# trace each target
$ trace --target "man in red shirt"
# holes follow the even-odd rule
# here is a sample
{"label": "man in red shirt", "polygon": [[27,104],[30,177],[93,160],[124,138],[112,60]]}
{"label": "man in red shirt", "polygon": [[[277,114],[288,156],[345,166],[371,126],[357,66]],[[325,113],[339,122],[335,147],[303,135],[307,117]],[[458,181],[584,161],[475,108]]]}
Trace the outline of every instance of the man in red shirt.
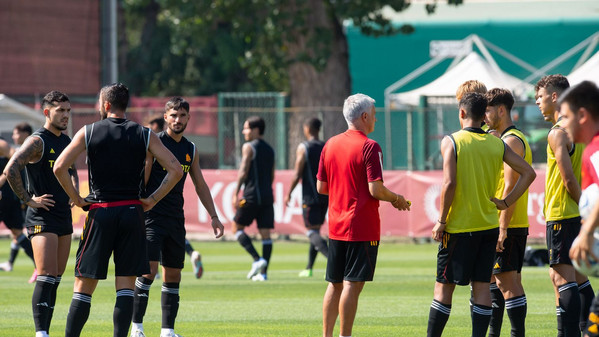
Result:
{"label": "man in red shirt", "polygon": [[332,337],[333,331],[337,316],[340,316],[340,337],[351,336],[352,328],[356,313],[359,295],[366,281],[373,281],[380,236],[379,200],[390,202],[397,210],[410,210],[410,204],[404,197],[389,190],[383,185],[382,164],[382,151],[378,143],[368,138],[367,134],[373,132],[377,120],[373,98],[363,94],[354,94],[344,101],[343,113],[348,125],[348,131],[331,138],[325,145],[321,154],[317,179],[317,189],[319,194],[329,194],[329,250],[326,277],[329,284],[323,299],[323,337]]}
{"label": "man in red shirt", "polygon": [[[582,193],[581,200],[585,199],[585,195],[596,194],[599,183],[599,178],[597,173],[599,169],[599,90],[595,84],[587,80],[577,85],[572,87],[562,94],[559,101],[562,124],[574,142],[587,144],[582,157],[582,180],[581,185]],[[586,263],[591,258],[598,261],[592,250],[594,238],[593,232],[599,225],[599,202],[592,206],[588,206],[593,210],[587,215],[581,213],[583,223],[578,236],[572,244],[570,251],[570,256],[573,261],[579,261],[579,264]],[[591,307],[586,329],[585,336],[599,336],[599,300],[596,296]]]}

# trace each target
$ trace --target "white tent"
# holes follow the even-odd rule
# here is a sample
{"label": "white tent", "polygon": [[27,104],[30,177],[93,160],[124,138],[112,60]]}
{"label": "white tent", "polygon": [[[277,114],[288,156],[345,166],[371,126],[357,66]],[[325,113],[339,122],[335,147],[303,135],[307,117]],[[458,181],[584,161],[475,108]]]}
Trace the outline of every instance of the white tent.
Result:
{"label": "white tent", "polygon": [[524,82],[519,79],[504,72],[498,68],[494,67],[488,62],[475,52],[471,52],[458,63],[454,66],[449,68],[443,75],[426,85],[410,91],[392,94],[390,96],[390,101],[393,106],[410,105],[414,106],[419,104],[420,96],[455,96],[456,90],[461,84],[468,80],[476,80],[480,81],[486,85],[488,89],[497,87],[511,89],[515,97],[524,97],[533,90],[532,85]]}
{"label": "white tent", "polygon": [[590,58],[584,63],[573,71],[567,76],[570,85],[574,85],[586,80],[592,81],[599,86],[599,51]]}
{"label": "white tent", "polygon": [[42,113],[35,110],[14,100],[3,94],[0,94],[0,133],[9,133],[13,131],[14,126],[22,122],[26,122],[30,124],[34,130],[42,126],[45,122],[45,118]]}

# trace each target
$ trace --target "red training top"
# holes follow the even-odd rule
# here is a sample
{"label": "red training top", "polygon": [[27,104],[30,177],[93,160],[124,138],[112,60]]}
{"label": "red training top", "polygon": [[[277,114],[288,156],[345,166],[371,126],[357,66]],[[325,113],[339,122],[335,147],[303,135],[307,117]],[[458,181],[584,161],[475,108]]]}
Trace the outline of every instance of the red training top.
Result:
{"label": "red training top", "polygon": [[382,171],[382,150],[377,142],[368,138],[362,131],[349,130],[328,140],[323,149],[320,159],[317,179],[328,184],[329,196],[329,238],[342,241],[380,241],[380,220],[378,211],[379,201],[370,195],[368,182],[383,180]]}
{"label": "red training top", "polygon": [[593,184],[599,184],[599,132],[586,147],[583,153],[582,159],[581,180],[581,187],[583,191],[588,187]]}

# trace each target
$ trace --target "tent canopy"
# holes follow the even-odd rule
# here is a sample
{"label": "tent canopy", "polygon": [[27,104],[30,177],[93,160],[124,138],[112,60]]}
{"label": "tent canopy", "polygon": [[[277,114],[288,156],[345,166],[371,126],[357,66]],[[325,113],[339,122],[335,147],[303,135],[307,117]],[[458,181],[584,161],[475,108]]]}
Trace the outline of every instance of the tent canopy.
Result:
{"label": "tent canopy", "polygon": [[34,130],[42,126],[45,121],[45,117],[40,113],[29,107],[14,100],[3,94],[0,94],[0,133],[7,133],[12,132],[13,128],[19,123],[26,122],[30,124]]}
{"label": "tent canopy", "polygon": [[420,96],[455,96],[456,90],[463,82],[470,80],[477,80],[485,84],[488,89],[499,87],[510,89],[516,98],[523,98],[533,90],[533,86],[492,66],[476,52],[471,52],[457,64],[449,69],[441,76],[427,85],[406,92],[391,94],[389,99],[394,106],[403,105],[418,105]]}
{"label": "tent canopy", "polygon": [[599,85],[599,51],[590,58],[584,63],[573,71],[567,76],[569,82],[571,86],[579,83],[585,80],[591,81],[598,85]]}

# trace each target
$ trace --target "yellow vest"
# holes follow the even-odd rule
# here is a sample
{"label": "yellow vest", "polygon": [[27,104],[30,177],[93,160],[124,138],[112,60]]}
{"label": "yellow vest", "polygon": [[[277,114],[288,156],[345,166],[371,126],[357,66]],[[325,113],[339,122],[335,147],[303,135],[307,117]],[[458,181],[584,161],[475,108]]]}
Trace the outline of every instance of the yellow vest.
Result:
{"label": "yellow vest", "polygon": [[502,168],[505,145],[502,140],[479,129],[467,128],[454,133],[450,136],[453,142],[457,160],[456,173],[456,186],[454,198],[447,217],[446,233],[459,233],[481,231],[498,227],[498,214],[496,206],[490,199],[495,195]]}
{"label": "yellow vest", "polygon": [[[509,228],[525,228],[529,227],[528,216],[528,188],[516,202],[515,208],[509,224]],[[504,140],[509,137],[518,137],[524,146],[525,151],[524,160],[530,165],[532,162],[532,154],[530,146],[523,133],[515,127],[511,127],[506,129],[501,136],[502,140]],[[503,166],[501,167],[501,175],[496,195],[497,199],[502,199],[504,191],[505,185]]]}
{"label": "yellow vest", "polygon": [[[577,203],[568,193],[561,177],[554,153],[548,143],[547,148],[547,165],[545,189],[545,193],[544,214],[546,221],[555,221],[573,218],[579,216],[579,211]],[[581,180],[581,162],[584,144],[576,143],[569,153],[574,174],[579,184]],[[561,128],[559,121],[551,129]]]}

